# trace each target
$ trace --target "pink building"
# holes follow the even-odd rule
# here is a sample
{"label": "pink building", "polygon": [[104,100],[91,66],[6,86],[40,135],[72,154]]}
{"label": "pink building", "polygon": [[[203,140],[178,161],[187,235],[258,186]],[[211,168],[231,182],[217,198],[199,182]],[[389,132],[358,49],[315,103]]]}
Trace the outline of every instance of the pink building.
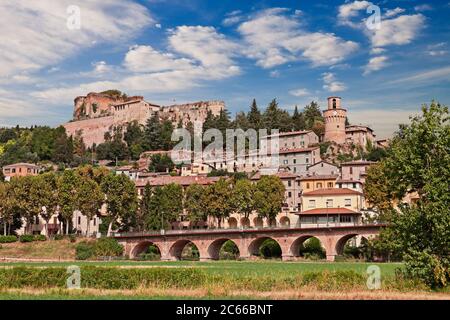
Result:
{"label": "pink building", "polygon": [[365,183],[366,173],[368,168],[375,163],[375,162],[363,160],[355,160],[357,161],[353,161],[342,163],[341,166],[341,179],[345,181],[360,181],[361,183]]}

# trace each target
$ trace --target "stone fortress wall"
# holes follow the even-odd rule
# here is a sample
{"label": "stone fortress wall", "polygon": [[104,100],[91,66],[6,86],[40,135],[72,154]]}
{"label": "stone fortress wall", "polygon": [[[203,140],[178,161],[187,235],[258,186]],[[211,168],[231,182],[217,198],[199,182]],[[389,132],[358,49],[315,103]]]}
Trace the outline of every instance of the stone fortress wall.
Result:
{"label": "stone fortress wall", "polygon": [[74,136],[78,134],[82,137],[85,144],[89,147],[95,144],[97,145],[104,142],[104,137],[105,133],[111,131],[114,127],[125,126],[129,123],[135,121],[144,126],[148,118],[157,114],[160,118],[169,119],[173,124],[175,128],[181,120],[184,127],[188,122],[199,121],[203,123],[209,110],[215,115],[219,115],[220,111],[226,107],[223,101],[202,101],[193,103],[165,106],[161,106],[147,102],[142,96],[137,96],[129,97],[119,94],[97,93],[93,93],[75,98],[74,105],[73,120],[64,125],[68,135]]}

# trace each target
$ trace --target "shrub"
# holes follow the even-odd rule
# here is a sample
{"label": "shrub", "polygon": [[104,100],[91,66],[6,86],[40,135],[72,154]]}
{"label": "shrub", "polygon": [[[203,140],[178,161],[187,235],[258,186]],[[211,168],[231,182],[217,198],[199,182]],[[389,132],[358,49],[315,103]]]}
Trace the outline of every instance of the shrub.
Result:
{"label": "shrub", "polygon": [[84,242],[80,242],[76,247],[76,259],[79,260],[86,260],[93,257],[94,253],[94,247],[93,243],[88,243],[90,242],[82,241]]}
{"label": "shrub", "polygon": [[123,246],[119,244],[117,240],[112,238],[99,238],[95,243],[94,248],[94,252],[95,256],[99,257],[102,256],[120,256],[122,255],[124,250]]}
{"label": "shrub", "polygon": [[34,240],[34,236],[32,235],[22,235],[19,237],[19,241],[23,243],[29,242],[33,242]]}
{"label": "shrub", "polygon": [[262,244],[259,251],[260,255],[265,258],[280,258],[282,253],[279,245],[275,240],[271,239],[266,239]]}
{"label": "shrub", "polygon": [[18,240],[16,236],[12,235],[9,235],[5,236],[0,236],[0,243],[12,243],[17,241]]}
{"label": "shrub", "polygon": [[55,238],[53,239],[58,241],[59,240],[63,240],[64,239],[64,235],[60,234],[57,234],[53,237]]}
{"label": "shrub", "polygon": [[300,250],[300,255],[307,259],[312,259],[314,260],[323,259],[327,256],[326,255],[325,251],[322,246],[319,239],[313,237],[305,241],[305,243],[301,245]]}
{"label": "shrub", "polygon": [[75,243],[76,241],[76,235],[74,234],[70,234],[69,237],[69,239],[71,243]]}
{"label": "shrub", "polygon": [[47,239],[45,235],[38,234],[40,235],[35,235],[33,241],[46,241]]}

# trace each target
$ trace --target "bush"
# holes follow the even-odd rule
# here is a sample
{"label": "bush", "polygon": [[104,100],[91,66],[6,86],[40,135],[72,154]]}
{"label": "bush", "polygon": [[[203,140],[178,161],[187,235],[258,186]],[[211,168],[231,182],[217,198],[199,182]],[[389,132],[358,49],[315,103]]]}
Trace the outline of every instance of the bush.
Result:
{"label": "bush", "polygon": [[79,260],[86,260],[93,257],[94,253],[94,247],[93,243],[88,243],[90,242],[82,241],[84,242],[80,242],[76,247],[76,259]]}
{"label": "bush", "polygon": [[122,255],[124,250],[123,246],[119,244],[117,240],[112,238],[100,238],[95,242],[94,249],[94,253],[97,257],[104,256],[120,256]]}
{"label": "bush", "polygon": [[64,239],[64,235],[60,234],[57,234],[53,237],[55,238],[53,239],[58,241],[59,240],[63,240]]}
{"label": "bush", "polygon": [[300,255],[307,259],[317,260],[319,259],[323,259],[326,257],[326,253],[321,244],[319,239],[313,237],[305,241],[305,243],[301,245],[300,250]]}
{"label": "bush", "polygon": [[235,243],[233,241],[229,240],[225,242],[221,248],[219,254],[220,259],[233,260],[238,258],[239,254],[239,250]]}
{"label": "bush", "polygon": [[23,243],[29,242],[33,242],[34,240],[34,236],[32,235],[22,235],[19,237],[19,241]]}
{"label": "bush", "polygon": [[33,241],[46,241],[47,239],[45,235],[38,234],[40,235],[35,235]]}
{"label": "bush", "polygon": [[10,243],[17,242],[17,240],[18,240],[16,236],[12,235],[8,235],[6,236],[0,236],[0,243]]}
{"label": "bush", "polygon": [[70,234],[69,237],[69,239],[71,243],[75,243],[76,241],[76,235],[74,234]]}
{"label": "bush", "polygon": [[259,251],[260,255],[264,258],[280,258],[282,253],[279,245],[275,240],[271,239],[266,239],[262,244]]}

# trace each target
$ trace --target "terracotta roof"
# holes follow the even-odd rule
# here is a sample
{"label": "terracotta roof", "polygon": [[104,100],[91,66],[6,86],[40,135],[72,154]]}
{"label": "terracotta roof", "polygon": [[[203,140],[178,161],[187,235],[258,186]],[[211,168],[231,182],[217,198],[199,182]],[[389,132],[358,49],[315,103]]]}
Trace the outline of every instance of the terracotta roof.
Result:
{"label": "terracotta roof", "polygon": [[307,148],[299,148],[285,149],[281,149],[279,150],[279,154],[299,153],[301,153],[310,152],[321,148],[319,147],[309,147]]}
{"label": "terracotta roof", "polygon": [[337,179],[338,177],[338,175],[313,175],[309,176],[302,176],[301,175],[300,180],[324,180]]}
{"label": "terracotta roof", "polygon": [[346,131],[369,131],[373,132],[373,128],[372,130],[370,127],[362,125],[351,125],[346,127]]}
{"label": "terracotta roof", "polygon": [[347,208],[315,208],[317,209],[313,209],[304,211],[296,214],[298,215],[317,215],[336,214],[348,214],[361,215],[361,213],[357,212],[356,212]]}
{"label": "terracotta roof", "polygon": [[39,166],[34,164],[28,163],[14,163],[16,164],[12,164],[4,166],[3,168],[11,168],[19,166],[22,166],[34,168],[39,168]]}
{"label": "terracotta roof", "polygon": [[303,192],[303,196],[311,196],[330,195],[362,195],[362,193],[357,191],[346,188],[326,188],[324,189],[320,189],[304,193]]}
{"label": "terracotta roof", "polygon": [[345,179],[346,180],[342,179],[339,179],[335,182],[338,183],[358,183],[363,184],[362,181],[357,180]]}
{"label": "terracotta roof", "polygon": [[216,177],[194,176],[159,176],[157,177],[153,177],[145,179],[138,179],[135,183],[137,187],[145,187],[148,183],[152,186],[161,186],[173,183],[178,184],[184,186],[188,186],[194,184],[207,185],[212,184],[216,182],[221,178],[226,178],[224,177]]}
{"label": "terracotta roof", "polygon": [[323,163],[328,164],[337,168],[339,168],[339,166],[330,162],[322,160],[323,161],[320,161],[314,164],[307,166],[308,169],[315,166],[320,164]]}
{"label": "terracotta roof", "polygon": [[345,166],[352,165],[352,166],[357,165],[370,165],[376,163],[376,162],[365,160],[358,160],[354,161],[351,161],[342,163],[341,166]]}
{"label": "terracotta roof", "polygon": [[[281,179],[286,179],[291,178],[295,179],[298,178],[298,175],[290,173],[291,172],[279,172],[275,174],[272,175],[278,176]],[[258,170],[251,178],[251,180],[258,180],[261,178],[261,174]]]}
{"label": "terracotta roof", "polygon": [[313,132],[310,130],[302,130],[300,131],[295,131],[285,132],[281,132],[278,134],[273,134],[260,137],[262,138],[274,137],[279,136],[285,136],[298,135],[307,134]]}

